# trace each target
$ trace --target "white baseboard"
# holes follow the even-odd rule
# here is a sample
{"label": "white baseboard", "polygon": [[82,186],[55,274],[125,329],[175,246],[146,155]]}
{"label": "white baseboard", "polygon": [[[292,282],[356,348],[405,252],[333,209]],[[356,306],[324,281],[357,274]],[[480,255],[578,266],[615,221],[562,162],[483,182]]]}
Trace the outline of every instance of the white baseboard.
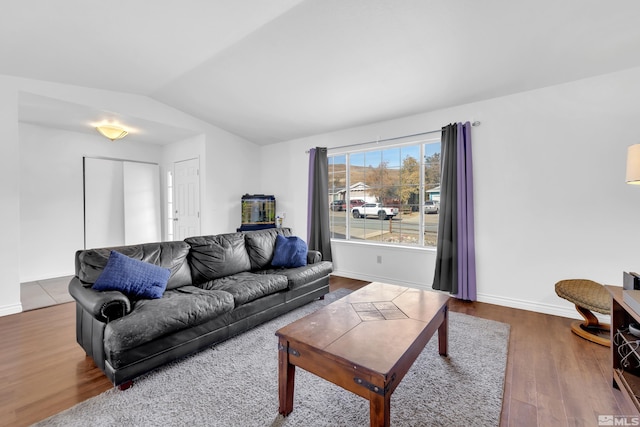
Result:
{"label": "white baseboard", "polygon": [[0,306],[0,317],[9,315],[14,314],[20,313],[23,311],[21,302],[17,304],[14,304],[10,305]]}
{"label": "white baseboard", "polygon": [[41,281],[66,277],[72,277],[75,275],[75,271],[71,272],[72,273],[64,272],[66,273],[56,272],[44,275],[38,275],[32,276],[20,277],[20,283],[26,283],[30,282]]}
{"label": "white baseboard", "polygon": [[[478,293],[476,299],[480,302],[541,313],[574,319],[584,320],[576,310],[574,306],[565,306],[539,303],[518,299]],[[375,281],[393,284],[427,290],[432,290],[430,285],[422,283],[405,282],[378,276],[372,276],[342,271],[334,271],[333,274],[344,277],[353,279],[373,282]],[[594,313],[600,322],[606,323],[610,323],[610,316],[598,313]]]}
{"label": "white baseboard", "polygon": [[422,283],[409,282],[405,281],[400,281],[396,279],[381,277],[383,276],[375,276],[357,273],[354,273],[342,271],[333,271],[333,275],[359,280],[373,282],[380,282],[402,286],[405,286],[420,289],[430,290],[431,288]]}
{"label": "white baseboard", "polygon": [[[552,315],[574,319],[584,320],[576,310],[574,306],[569,307],[557,305],[540,303],[492,295],[482,294],[478,293],[478,301],[507,307],[519,309]],[[597,317],[600,322],[606,323],[610,323],[610,316],[597,313],[592,313]]]}

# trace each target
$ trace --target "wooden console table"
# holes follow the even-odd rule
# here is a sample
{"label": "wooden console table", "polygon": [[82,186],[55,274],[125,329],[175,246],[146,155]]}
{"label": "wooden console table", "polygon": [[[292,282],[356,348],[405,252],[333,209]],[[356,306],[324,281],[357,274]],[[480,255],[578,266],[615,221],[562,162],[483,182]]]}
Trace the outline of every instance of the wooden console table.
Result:
{"label": "wooden console table", "polygon": [[640,338],[628,333],[628,327],[630,323],[640,323],[640,314],[636,312],[623,301],[623,288],[618,286],[605,285],[611,296],[611,346],[613,377],[613,386],[620,389],[623,394],[634,406],[640,413],[640,341],[635,344]]}

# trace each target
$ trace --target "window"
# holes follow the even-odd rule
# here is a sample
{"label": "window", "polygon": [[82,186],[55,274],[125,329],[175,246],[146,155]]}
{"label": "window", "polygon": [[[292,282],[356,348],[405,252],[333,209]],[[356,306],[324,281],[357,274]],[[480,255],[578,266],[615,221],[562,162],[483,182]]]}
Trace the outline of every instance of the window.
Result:
{"label": "window", "polygon": [[329,169],[328,196],[331,235],[333,239],[417,246],[436,246],[439,215],[440,189],[440,139],[416,141],[408,144],[328,156]]}

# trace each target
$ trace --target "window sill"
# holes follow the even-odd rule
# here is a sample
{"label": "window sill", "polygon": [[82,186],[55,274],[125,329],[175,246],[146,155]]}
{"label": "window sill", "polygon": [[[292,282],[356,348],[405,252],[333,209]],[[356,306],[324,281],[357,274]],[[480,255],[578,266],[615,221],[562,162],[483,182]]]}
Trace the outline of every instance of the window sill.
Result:
{"label": "window sill", "polygon": [[415,246],[395,244],[371,241],[372,242],[366,241],[344,240],[342,239],[331,239],[331,244],[362,246],[375,247],[388,248],[396,250],[416,251],[425,252],[431,252],[435,253],[438,249],[434,246]]}

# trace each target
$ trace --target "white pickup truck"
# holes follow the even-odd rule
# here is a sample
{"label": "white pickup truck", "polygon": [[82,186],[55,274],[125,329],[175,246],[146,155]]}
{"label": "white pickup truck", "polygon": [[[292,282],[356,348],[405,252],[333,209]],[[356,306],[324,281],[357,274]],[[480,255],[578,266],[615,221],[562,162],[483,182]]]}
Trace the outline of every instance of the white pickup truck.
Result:
{"label": "white pickup truck", "polygon": [[365,203],[363,206],[354,207],[351,211],[353,218],[363,218],[369,216],[377,216],[379,220],[390,219],[398,214],[398,208],[385,207],[380,203]]}

